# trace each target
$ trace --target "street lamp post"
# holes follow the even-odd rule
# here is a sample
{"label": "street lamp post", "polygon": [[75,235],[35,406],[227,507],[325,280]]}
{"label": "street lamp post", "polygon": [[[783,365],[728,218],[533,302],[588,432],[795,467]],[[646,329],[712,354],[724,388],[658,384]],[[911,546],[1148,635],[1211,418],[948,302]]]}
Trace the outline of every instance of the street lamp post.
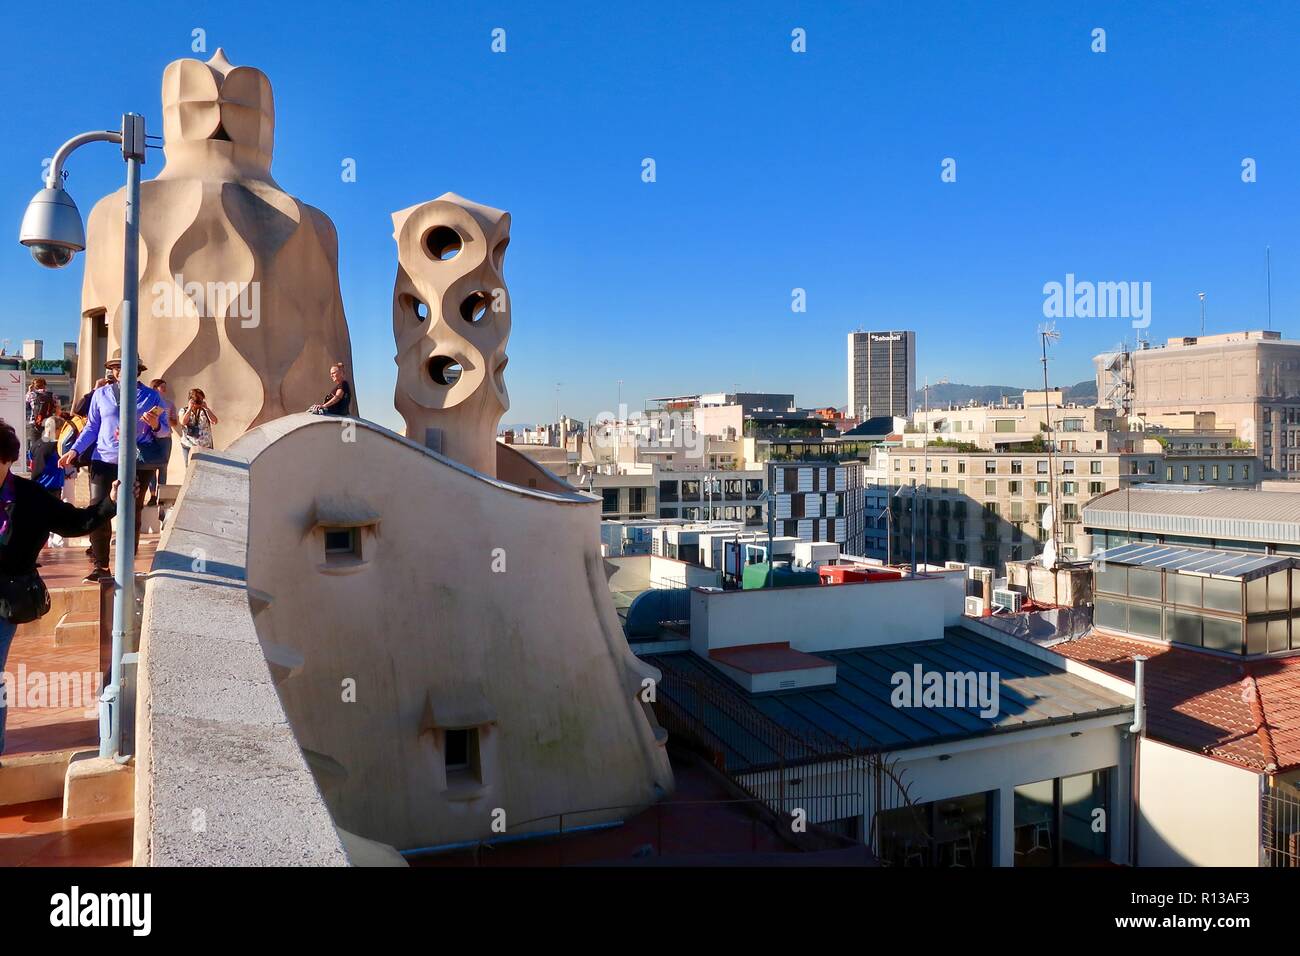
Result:
{"label": "street lamp post", "polygon": [[91,131],[66,141],[53,156],[45,186],[30,202],[20,229],[20,242],[28,247],[37,263],[49,268],[63,268],[86,244],[79,210],[63,187],[63,167],[70,154],[84,144],[102,141],[120,144],[126,167],[125,239],[123,273],[120,408],[131,408],[130,416],[120,411],[117,519],[118,523],[110,680],[100,698],[100,757],[113,757],[120,753],[122,660],[126,638],[134,619],[135,493],[137,429],[136,398],[138,371],[138,341],[140,168],[145,161],[146,137],[144,116],[128,113],[123,115],[120,131]]}

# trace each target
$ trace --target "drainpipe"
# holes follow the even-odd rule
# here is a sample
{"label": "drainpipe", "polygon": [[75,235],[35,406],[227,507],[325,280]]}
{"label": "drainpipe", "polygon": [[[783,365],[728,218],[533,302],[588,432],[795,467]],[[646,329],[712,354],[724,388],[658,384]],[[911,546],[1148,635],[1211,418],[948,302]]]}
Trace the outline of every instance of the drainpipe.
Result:
{"label": "drainpipe", "polygon": [[1138,866],[1138,838],[1139,830],[1138,821],[1140,810],[1140,741],[1145,731],[1146,717],[1144,682],[1144,667],[1147,657],[1139,655],[1134,658],[1134,720],[1129,729],[1133,744],[1130,768],[1130,787],[1131,801],[1129,823],[1130,836],[1129,841],[1129,861],[1131,866]]}
{"label": "drainpipe", "polygon": [[1128,731],[1137,737],[1141,736],[1145,729],[1144,665],[1148,658],[1144,656],[1136,656],[1134,660],[1134,721]]}

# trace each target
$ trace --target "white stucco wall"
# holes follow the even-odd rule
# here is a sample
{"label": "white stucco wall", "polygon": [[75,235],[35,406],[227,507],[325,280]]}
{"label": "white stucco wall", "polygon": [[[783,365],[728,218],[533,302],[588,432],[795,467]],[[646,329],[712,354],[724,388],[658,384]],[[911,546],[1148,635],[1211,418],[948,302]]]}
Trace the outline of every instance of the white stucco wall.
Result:
{"label": "white stucco wall", "polygon": [[[614,608],[598,546],[599,500],[575,492],[553,493],[515,486],[477,474],[367,422],[356,422],[352,442],[339,437],[352,424],[297,414],[251,431],[228,450],[249,460],[248,587],[262,595],[255,622],[261,642],[282,645],[302,658],[301,668],[276,688],[300,746],[337,770],[319,780],[337,826],[403,850],[490,837],[497,807],[515,832],[550,828],[557,813],[607,806],[606,819],[620,818],[672,791],[672,776],[661,732],[638,696],[644,680],[658,673],[631,654]],[[343,496],[378,522],[363,531],[361,558],[328,564],[317,516],[336,512]],[[448,729],[473,728],[478,736],[474,772],[451,779],[442,746]]]}
{"label": "white stucco wall", "polygon": [[1260,849],[1260,775],[1253,771],[1151,740],[1142,740],[1140,763],[1138,858],[1141,866],[1258,866]]}
{"label": "white stucco wall", "polygon": [[[1127,862],[1129,822],[1129,743],[1123,733],[1132,716],[1121,715],[1013,733],[979,741],[968,741],[902,752],[895,767],[913,802],[917,804],[994,791],[992,820],[993,865],[1015,866],[1014,793],[1015,786],[1110,768],[1109,819],[1111,861],[1119,863]],[[812,822],[822,822],[862,812],[864,833],[870,821],[866,817],[874,808],[848,796],[838,801],[811,798],[816,795],[855,789],[844,782],[843,768],[829,768],[823,773],[811,771],[803,775],[798,794],[791,790],[788,810],[801,805],[799,794],[809,795],[805,807]],[[864,778],[859,790],[870,794],[870,785]]]}
{"label": "white stucco wall", "polygon": [[693,651],[706,657],[709,649],[768,642],[789,642],[794,649],[811,652],[940,639],[945,627],[959,622],[963,583],[959,573],[923,578],[764,590],[716,592],[692,592],[691,639]]}

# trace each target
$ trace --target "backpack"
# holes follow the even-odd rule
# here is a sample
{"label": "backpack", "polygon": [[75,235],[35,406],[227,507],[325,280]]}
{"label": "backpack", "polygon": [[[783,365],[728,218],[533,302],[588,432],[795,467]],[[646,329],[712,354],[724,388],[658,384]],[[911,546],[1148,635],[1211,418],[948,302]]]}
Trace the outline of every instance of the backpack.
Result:
{"label": "backpack", "polygon": [[[59,457],[73,448],[86,422],[86,417],[74,414],[68,419],[58,435],[57,448]],[[78,469],[89,466],[92,449],[88,449],[77,458],[74,467]]]}

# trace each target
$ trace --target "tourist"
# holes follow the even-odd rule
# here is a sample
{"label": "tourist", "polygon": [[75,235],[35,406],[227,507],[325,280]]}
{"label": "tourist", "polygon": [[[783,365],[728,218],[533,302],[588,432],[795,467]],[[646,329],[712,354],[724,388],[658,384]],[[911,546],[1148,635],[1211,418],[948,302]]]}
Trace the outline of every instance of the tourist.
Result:
{"label": "tourist", "polygon": [[[93,448],[90,459],[91,507],[102,502],[116,477],[119,457],[119,417],[120,384],[117,380],[121,362],[119,349],[107,363],[111,380],[92,394],[85,426],[72,448],[58,460],[66,468],[75,463],[80,455]],[[134,537],[138,547],[141,514],[145,490],[146,472],[157,468],[161,462],[154,439],[156,430],[165,432],[169,426],[166,420],[166,409],[160,394],[138,381],[135,399],[136,436],[139,461],[135,495]],[[91,569],[84,580],[92,584],[110,575],[108,565],[111,528],[102,524],[91,533]]]}
{"label": "tourist", "polygon": [[187,466],[192,449],[212,449],[214,445],[211,425],[219,423],[219,419],[207,403],[204,391],[196,387],[189,390],[187,406],[181,416],[181,443],[185,462]]}
{"label": "tourist", "polygon": [[33,380],[25,397],[27,432],[27,439],[29,451],[39,440],[35,418],[38,407],[43,407],[46,400],[51,397],[46,379],[38,377]]}
{"label": "tourist", "polygon": [[163,463],[160,468],[150,474],[148,491],[149,499],[146,504],[157,504],[158,487],[167,483],[168,464],[172,449],[172,430],[181,435],[181,427],[177,417],[176,405],[169,399],[168,386],[164,379],[156,378],[148,384],[162,397],[166,410],[166,418],[169,430],[160,435],[156,429],[154,440],[160,445]]}
{"label": "tourist", "polygon": [[308,411],[315,414],[345,416],[349,414],[351,403],[351,385],[344,377],[344,367],[341,362],[330,367],[330,376],[333,387],[321,403],[311,406]]}
{"label": "tourist", "polygon": [[[6,658],[17,626],[35,620],[49,611],[49,597],[37,570],[37,559],[49,535],[54,532],[66,537],[83,535],[101,527],[106,528],[115,512],[118,484],[112,481],[104,498],[89,508],[78,508],[53,498],[34,483],[13,473],[12,466],[21,453],[20,441],[14,428],[0,419],[0,672],[4,671]],[[0,694],[0,754],[4,750],[5,702]]]}
{"label": "tourist", "polygon": [[44,398],[38,398],[33,413],[33,425],[36,437],[31,449],[31,475],[33,480],[56,497],[61,497],[65,474],[63,468],[58,461],[58,437],[63,421],[59,414],[59,403],[56,397],[47,393]]}

